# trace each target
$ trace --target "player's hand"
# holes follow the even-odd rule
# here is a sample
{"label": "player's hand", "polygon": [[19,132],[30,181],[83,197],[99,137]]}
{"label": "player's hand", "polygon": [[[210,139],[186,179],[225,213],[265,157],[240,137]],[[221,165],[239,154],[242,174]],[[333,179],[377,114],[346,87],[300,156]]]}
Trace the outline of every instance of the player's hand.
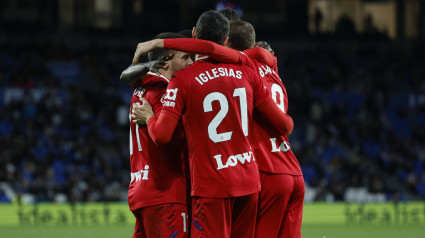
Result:
{"label": "player's hand", "polygon": [[133,66],[137,64],[141,56],[143,56],[147,54],[148,53],[143,51],[143,50],[147,42],[143,42],[138,44],[133,58],[132,63]]}
{"label": "player's hand", "polygon": [[165,66],[166,62],[166,61],[171,60],[174,56],[174,54],[170,54],[167,56],[165,56],[153,61],[148,62],[151,63],[149,67],[149,70],[156,73],[159,73],[159,70]]}
{"label": "player's hand", "polygon": [[154,115],[151,105],[149,104],[145,98],[141,98],[141,100],[143,104],[142,105],[138,104],[133,104],[132,112],[131,116],[134,123],[136,123],[140,125],[145,125],[147,124],[147,120]]}
{"label": "player's hand", "polygon": [[258,41],[260,42],[256,42],[255,45],[256,47],[260,47],[265,49],[269,51],[270,53],[274,54],[274,52],[271,47],[267,42],[263,41]]}
{"label": "player's hand", "polygon": [[145,42],[143,42],[138,44],[133,58],[132,65],[136,65],[138,62],[140,58],[140,57],[145,55],[151,51],[161,46],[161,43],[163,48],[163,40],[161,39],[154,39],[156,40],[152,40]]}

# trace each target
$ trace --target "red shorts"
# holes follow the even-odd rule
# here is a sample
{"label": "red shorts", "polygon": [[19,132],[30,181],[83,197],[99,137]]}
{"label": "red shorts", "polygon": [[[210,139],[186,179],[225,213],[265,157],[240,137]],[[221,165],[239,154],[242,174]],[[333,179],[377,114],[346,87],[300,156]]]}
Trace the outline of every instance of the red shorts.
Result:
{"label": "red shorts", "polygon": [[297,176],[282,174],[275,174],[262,172],[260,171],[261,184],[262,188],[259,195],[257,220],[256,227],[256,237],[260,238],[263,237],[270,237],[301,238],[301,228],[304,196],[305,192],[304,181],[303,176]]}
{"label": "red shorts", "polygon": [[134,211],[132,211],[136,218],[135,231],[132,238],[160,238],[164,237],[168,238],[172,237],[175,238],[179,237],[184,238],[188,238],[187,225],[187,210],[186,205],[183,204],[173,203],[159,205],[141,208]]}
{"label": "red shorts", "polygon": [[222,198],[214,199],[214,198],[192,197],[192,219],[191,236],[192,238],[205,237],[218,237],[222,238],[231,237],[241,237],[245,238],[254,237],[254,232],[256,216],[258,196],[258,193],[240,197]]}

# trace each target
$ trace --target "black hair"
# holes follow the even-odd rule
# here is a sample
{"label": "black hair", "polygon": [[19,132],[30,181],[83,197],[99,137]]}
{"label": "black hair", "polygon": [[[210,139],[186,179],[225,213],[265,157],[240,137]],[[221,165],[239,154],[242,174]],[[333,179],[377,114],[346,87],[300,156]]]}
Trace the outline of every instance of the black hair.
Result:
{"label": "black hair", "polygon": [[192,30],[188,29],[184,30],[181,30],[181,31],[177,33],[182,35],[186,38],[192,38]]}
{"label": "black hair", "polygon": [[256,36],[254,28],[251,24],[245,21],[239,20],[235,21],[231,21],[230,24],[230,31],[229,35],[228,46],[234,49],[241,51],[248,49],[253,47],[255,40]]}
{"label": "black hair", "polygon": [[240,20],[240,18],[235,10],[231,8],[222,8],[224,9],[220,9],[219,12],[223,14],[229,21]]}
{"label": "black hair", "polygon": [[219,12],[215,10],[209,10],[211,11],[204,12],[199,18],[196,24],[196,38],[201,39],[208,40],[214,42],[218,44],[222,44],[229,33],[229,22],[225,16]]}
{"label": "black hair", "polygon": [[[158,59],[162,57],[167,56],[175,51],[173,50],[157,49],[148,53],[148,57],[149,61],[157,60]],[[169,32],[163,32],[165,33],[161,33],[155,36],[153,39],[167,39],[182,38],[186,38],[182,35],[177,33]]]}

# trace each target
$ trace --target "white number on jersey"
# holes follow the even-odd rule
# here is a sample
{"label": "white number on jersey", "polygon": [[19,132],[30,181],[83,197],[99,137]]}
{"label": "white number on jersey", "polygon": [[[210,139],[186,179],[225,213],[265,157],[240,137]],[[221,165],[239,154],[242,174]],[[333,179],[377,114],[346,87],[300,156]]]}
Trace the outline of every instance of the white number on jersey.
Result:
{"label": "white number on jersey", "polygon": [[[208,126],[208,133],[209,137],[212,141],[216,143],[230,140],[232,135],[233,131],[218,133],[217,129],[220,124],[226,116],[229,110],[228,100],[225,95],[219,92],[213,92],[206,96],[203,102],[204,112],[212,112],[212,101],[218,101],[220,105],[220,110],[210,123]],[[246,88],[236,88],[233,93],[233,97],[239,97],[240,104],[241,118],[242,128],[245,136],[249,135],[248,134],[248,114],[247,105]]]}
{"label": "white number on jersey", "polygon": [[[139,153],[141,151],[142,151],[141,143],[140,141],[139,130],[139,126],[140,125],[136,124],[135,129],[136,137],[138,148]],[[129,141],[130,139],[129,147],[130,145],[130,155],[134,154],[133,153],[133,149],[132,132],[132,128],[130,125]],[[131,114],[129,114],[129,118],[131,122],[132,117],[131,119]]]}
{"label": "white number on jersey", "polygon": [[[277,106],[285,113],[284,102],[284,96],[283,89],[277,84],[273,84],[271,88],[272,99],[276,102]],[[277,102],[277,98],[279,95],[279,103]]]}
{"label": "white number on jersey", "polygon": [[183,232],[187,233],[185,232],[187,232],[187,227],[186,229],[187,225],[187,223],[186,225],[188,216],[187,214],[183,212],[182,214],[181,212],[181,215],[183,219]]}

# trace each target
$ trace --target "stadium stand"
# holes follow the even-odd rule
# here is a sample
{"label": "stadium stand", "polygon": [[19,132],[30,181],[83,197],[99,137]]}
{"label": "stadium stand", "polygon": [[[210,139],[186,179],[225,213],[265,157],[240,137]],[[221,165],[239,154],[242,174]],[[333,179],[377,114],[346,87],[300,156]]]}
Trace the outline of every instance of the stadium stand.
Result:
{"label": "stadium stand", "polygon": [[[279,72],[286,85],[290,102],[289,111],[295,122],[295,129],[291,137],[291,147],[299,160],[308,186],[306,201],[375,201],[425,199],[425,80],[425,49],[423,45],[412,42],[391,42],[379,40],[362,44],[355,42],[336,44],[330,38],[294,46],[285,42],[270,42],[279,58]],[[12,36],[3,36],[0,42],[0,169],[0,202],[9,202],[17,198],[26,201],[126,201],[129,180],[128,143],[128,106],[132,89],[118,81],[120,72],[130,64],[135,44],[120,44],[119,39],[108,39],[114,44],[102,43],[95,39],[82,36],[72,44],[55,37],[38,37],[19,40]]]}

